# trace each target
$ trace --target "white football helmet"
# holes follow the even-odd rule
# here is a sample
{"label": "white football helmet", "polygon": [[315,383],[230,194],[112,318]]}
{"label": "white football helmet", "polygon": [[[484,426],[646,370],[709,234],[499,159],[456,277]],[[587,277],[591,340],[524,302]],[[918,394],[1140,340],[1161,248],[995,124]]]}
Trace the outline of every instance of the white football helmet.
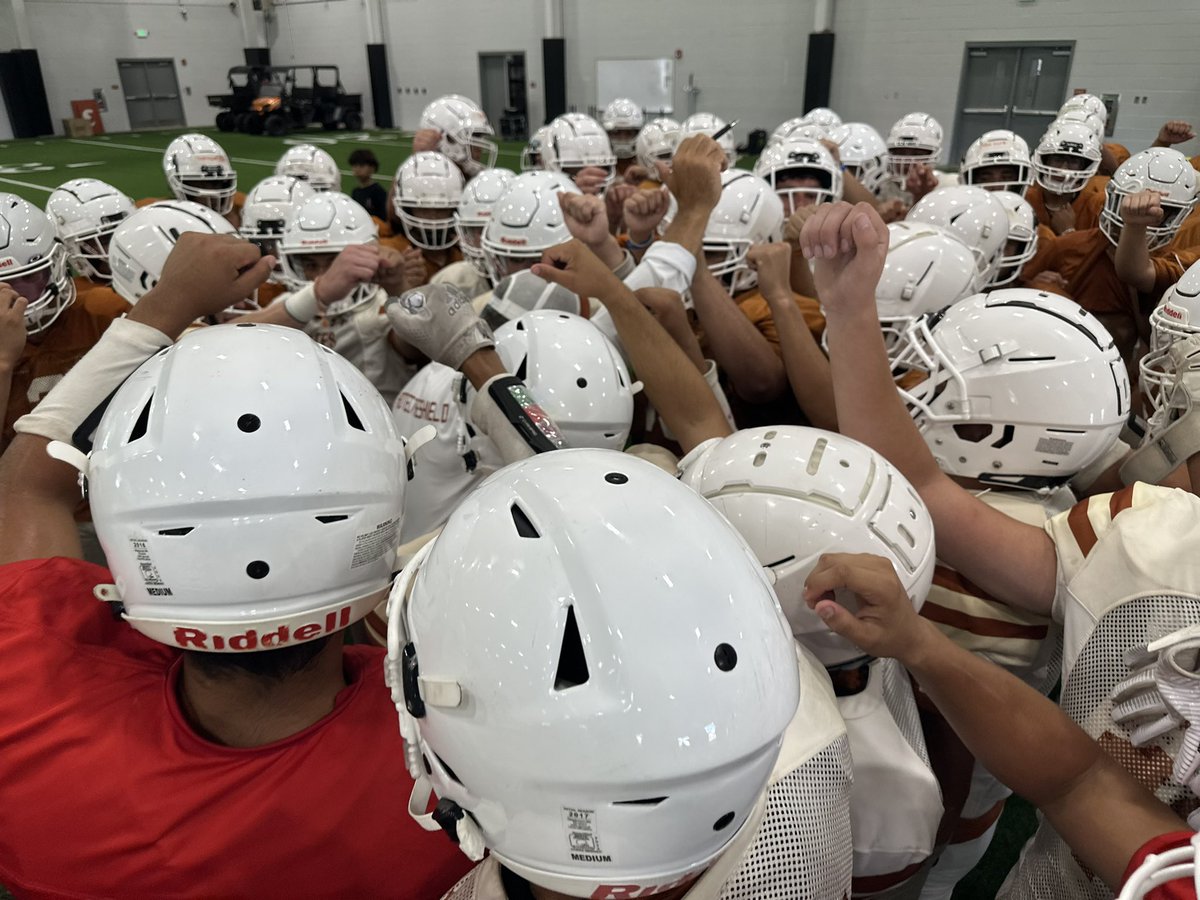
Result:
{"label": "white football helmet", "polygon": [[543,170],[542,148],[549,130],[549,125],[544,125],[535,130],[522,150],[520,161],[520,172]]}
{"label": "white football helmet", "polygon": [[[463,195],[463,177],[458,167],[442,154],[435,152],[419,152],[408,157],[397,170],[393,185],[393,205],[402,225],[405,236],[412,245],[426,250],[445,250],[457,243],[458,235],[455,226],[455,214]],[[427,210],[429,217],[419,214],[417,210]]]}
{"label": "white football helmet", "polygon": [[1044,189],[1057,194],[1069,194],[1079,192],[1096,173],[1101,161],[1102,149],[1099,137],[1083,123],[1053,122],[1035,148],[1031,159],[1038,184]]}
{"label": "white football helmet", "polygon": [[901,367],[927,372],[927,379],[901,392],[928,446],[944,471],[990,484],[1032,489],[1061,484],[1102,456],[1119,436],[1130,410],[1130,386],[1126,369],[1109,333],[1096,318],[1068,298],[1027,289],[1003,289],[966,298],[943,311],[915,321],[906,332],[896,361]]}
{"label": "white football helmet", "polygon": [[985,284],[996,272],[1005,249],[1008,232],[1008,213],[995,194],[967,184],[938,189],[921,198],[912,208],[906,217],[908,221],[923,222],[941,227],[957,237],[970,248],[975,257],[981,284]]}
{"label": "white football helmet", "polygon": [[[1034,178],[1028,145],[1023,138],[1013,132],[1001,129],[986,132],[966,149],[960,169],[960,175],[962,183],[992,190],[1003,190],[1013,192],[1023,197]],[[1005,177],[1010,174],[1000,169],[1011,169],[1011,177]]]}
{"label": "white football helmet", "polygon": [[95,179],[81,178],[65,182],[50,194],[45,210],[52,222],[59,238],[64,244],[71,267],[80,275],[94,282],[107,284],[112,280],[108,265],[108,242],[117,225],[135,211],[135,204],[128,196],[106,183]]}
{"label": "white football helmet", "polygon": [[517,375],[557,426],[569,446],[622,450],[628,437],[633,417],[634,394],[641,386],[633,383],[621,354],[609,339],[587,319],[561,311],[543,309],[526,313],[495,330],[496,350],[508,371]]}
{"label": "white football helmet", "polygon": [[279,243],[293,215],[301,204],[317,193],[308,183],[291,176],[272,175],[261,181],[247,194],[241,215],[240,234],[258,247],[264,255],[273,255],[276,259],[275,271],[270,278],[274,281],[280,281],[283,271]]}
{"label": "white football helmet", "polygon": [[0,193],[0,282],[6,283],[29,302],[24,312],[24,323],[27,335],[37,335],[47,330],[76,297],[76,289],[68,269],[66,248],[56,233],[54,224],[46,213],[14,194]]}
{"label": "white football helmet", "polygon": [[785,121],[775,128],[767,140],[766,148],[790,139],[804,139],[814,141],[825,139],[832,139],[831,129],[815,122],[806,121],[803,117],[795,117]]}
{"label": "white football helmet", "polygon": [[[873,553],[889,560],[917,609],[924,603],[932,581],[936,561],[932,517],[914,489],[888,461],[869,447],[845,436],[812,428],[786,425],[744,429],[718,441],[708,442],[680,463],[682,481],[708,500],[741,534],[767,572],[795,636],[826,666],[841,665],[866,656],[860,648],[833,633],[803,600],[804,583],[823,552]],[[851,592],[839,592],[838,600],[854,612],[859,607]]]}
{"label": "white football helmet", "polygon": [[481,245],[489,276],[494,286],[516,271],[527,269],[540,260],[545,250],[571,240],[557,196],[559,192],[581,193],[569,176],[559,172],[542,171],[523,173],[513,178],[511,183],[492,208],[492,214],[483,231]]}
{"label": "white football helmet", "polygon": [[1104,120],[1087,112],[1079,107],[1064,110],[1056,117],[1056,121],[1063,123],[1081,124],[1093,131],[1099,140],[1103,143],[1105,124]]}
{"label": "white football helmet", "polygon": [[[1200,834],[1195,834],[1187,845],[1147,856],[1145,860],[1126,880],[1116,900],[1145,900],[1152,897],[1188,896],[1191,892],[1200,895]],[[1186,882],[1170,888],[1163,887],[1178,881]]]}
{"label": "white football helmet", "polygon": [[[705,134],[712,136],[725,127],[726,122],[720,118],[710,113],[695,113],[684,120],[681,124],[677,144],[695,134]],[[738,156],[735,137],[732,131],[728,131],[716,140],[725,154],[730,168],[736,166]]]}
{"label": "white football helmet", "polygon": [[290,147],[279,159],[275,168],[275,175],[289,175],[307,183],[315,192],[338,191],[341,185],[341,174],[332,156],[324,150],[310,144],[299,144]]}
{"label": "white football helmet", "polygon": [[[728,169],[722,172],[722,194],[708,221],[703,240],[703,248],[709,270],[734,294],[753,288],[757,283],[757,273],[749,268],[745,258],[752,244],[781,240],[784,217],[783,203],[765,179],[740,169]],[[670,224],[665,217],[660,229]]]}
{"label": "white football helmet", "polygon": [[1074,95],[1066,100],[1059,111],[1060,116],[1064,113],[1076,109],[1081,109],[1085,114],[1093,116],[1099,119],[1103,122],[1107,122],[1108,110],[1102,99],[1095,95],[1086,93]]}
{"label": "white football helmet", "polygon": [[841,117],[831,109],[824,107],[817,107],[805,113],[800,119],[806,124],[815,124],[829,130],[839,127],[843,124]]}
{"label": "white football helmet", "polygon": [[[403,570],[389,598],[387,671],[416,783],[408,806],[426,829],[438,820],[464,848],[487,849],[507,869],[534,884],[573,897],[593,897],[602,884],[620,884],[635,897],[687,879],[708,867],[738,833],[765,789],[802,690],[792,638],[760,565],[732,526],[704,499],[652,464],[616,451],[575,449],[537,455],[495,472],[460,503],[437,538]],[[431,789],[439,799],[437,813],[425,815]]]}
{"label": "white football helmet", "polygon": [[601,117],[601,124],[608,134],[612,148],[618,159],[628,159],[636,156],[636,137],[644,125],[644,115],[642,109],[632,100],[625,98],[617,98],[607,105]]}
{"label": "white football helmet", "polygon": [[227,215],[232,209],[237,186],[237,175],[227,154],[218,143],[205,135],[192,133],[180,136],[171,141],[163,155],[163,167],[167,182],[176,199],[197,202],[209,207],[221,215]]}
{"label": "white football helmet", "polygon": [[[234,227],[222,216],[208,206],[189,201],[169,200],[154,203],[139,209],[123,221],[113,233],[109,247],[109,261],[112,273],[112,288],[130,304],[135,304],[158,283],[167,260],[181,234],[191,232],[206,234],[236,234]],[[246,312],[242,303],[237,308]]]}
{"label": "white football helmet", "polygon": [[[756,162],[753,173],[767,181],[783,201],[786,214],[802,206],[839,201],[842,197],[843,177],[840,165],[825,146],[815,141],[796,138],[790,138],[765,149]],[[798,178],[808,178],[818,182],[812,186],[785,186],[784,182]]]}
{"label": "white football helmet", "polygon": [[887,146],[879,132],[866,123],[847,123],[832,131],[829,138],[839,145],[840,160],[847,174],[854,176],[867,190],[878,193],[887,177]]}
{"label": "white football helmet", "polygon": [[449,94],[434,100],[425,107],[420,118],[419,129],[438,129],[442,136],[436,149],[460,167],[466,176],[471,177],[483,170],[495,166],[499,146],[492,139],[495,131],[479,105],[469,98],[455,94]]}
{"label": "white football helmet", "polygon": [[660,180],[656,162],[669,163],[674,154],[680,135],[680,123],[670,118],[660,117],[652,120],[643,127],[636,140],[635,149],[639,164],[648,170],[651,179]]}
{"label": "white football helmet", "polygon": [[579,316],[583,310],[580,297],[561,285],[545,281],[526,269],[510,275],[497,284],[479,316],[494,330],[531,311],[544,309],[560,311]]}
{"label": "white football helmet", "polygon": [[918,163],[933,167],[938,162],[942,149],[944,134],[941,124],[930,115],[920,112],[914,112],[905,115],[893,125],[886,139],[888,170],[891,177],[903,184],[910,170]]}
{"label": "white football helmet", "polygon": [[516,175],[509,169],[488,169],[475,176],[464,186],[455,217],[455,225],[460,251],[482,277],[488,275],[481,244],[484,229],[491,216],[493,207],[510,185]]}
{"label": "white football helmet", "polygon": [[[280,243],[280,250],[286,282],[295,290],[308,283],[302,260],[305,256],[319,254],[337,254],[348,246],[377,243],[378,230],[374,221],[362,206],[345,194],[331,191],[315,195],[300,206],[287,227]],[[376,290],[375,283],[358,284],[346,297],[327,304],[329,315],[343,314],[370,301]]]}
{"label": "white football helmet", "polygon": [[607,132],[591,117],[581,113],[567,113],[555,119],[550,125],[542,150],[543,165],[547,170],[567,174],[573,178],[581,168],[590,167],[604,168],[608,172],[605,188],[615,179],[617,158],[610,144]]}
{"label": "white football helmet", "polygon": [[1174,382],[1175,366],[1166,354],[1174,343],[1200,332],[1200,262],[1191,266],[1176,283],[1165,291],[1161,302],[1150,315],[1151,332],[1150,351],[1140,360],[1140,376],[1139,383],[1146,401],[1149,431],[1155,433],[1167,424],[1168,395]]}
{"label": "white football helmet", "polygon": [[[95,527],[115,580],[102,599],[120,602],[131,626],[155,641],[184,649],[223,652],[269,650],[311,640],[341,630],[371,610],[390,581],[406,480],[404,445],[385,401],[355,366],[294,328],[246,323],[195,329],[149,359],[121,385],[101,418],[85,471]],[[285,444],[289,465],[279,464],[279,450]]]}
{"label": "white football helmet", "polygon": [[1100,216],[1100,228],[1114,246],[1118,243],[1123,223],[1119,208],[1125,197],[1147,189],[1159,191],[1162,195],[1159,202],[1164,212],[1162,223],[1147,228],[1148,249],[1152,251],[1171,243],[1185,220],[1190,214],[1197,201],[1197,172],[1185,156],[1173,148],[1157,147],[1138,152],[1121,164],[1106,186],[1106,201]]}
{"label": "white football helmet", "polygon": [[890,361],[894,364],[905,332],[909,326],[921,316],[938,311],[976,292],[981,284],[973,253],[960,239],[939,227],[918,222],[902,221],[889,224],[889,249],[876,291],[877,309]]}
{"label": "white football helmet", "polygon": [[1010,191],[999,191],[992,194],[1004,207],[1008,215],[1009,228],[1006,241],[994,273],[986,287],[990,289],[1009,285],[1018,278],[1023,267],[1036,255],[1038,244],[1037,220],[1033,208],[1019,195]]}

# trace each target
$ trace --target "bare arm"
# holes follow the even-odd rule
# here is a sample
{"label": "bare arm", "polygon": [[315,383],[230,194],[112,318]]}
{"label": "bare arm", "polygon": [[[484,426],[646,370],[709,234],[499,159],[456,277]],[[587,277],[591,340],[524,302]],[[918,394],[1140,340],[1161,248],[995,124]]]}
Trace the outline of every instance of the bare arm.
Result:
{"label": "bare arm", "polygon": [[693,284],[692,295],[696,313],[702,325],[713,356],[720,367],[729,375],[736,393],[749,403],[762,403],[776,399],[788,388],[784,364],[765,338],[741,311],[722,285],[705,266],[699,266]]}
{"label": "bare arm", "polygon": [[869,445],[889,459],[910,480],[929,508],[938,534],[938,556],[994,596],[1013,605],[1048,614],[1055,596],[1057,563],[1053,542],[1042,529],[1023,524],[987,506],[941,472],[898,394],[891,375],[873,297],[888,246],[887,229],[872,207],[835,204],[821,211],[807,223],[801,238],[804,252],[818,259],[816,277],[824,300],[837,418],[841,432]]}
{"label": "bare arm", "polygon": [[27,343],[27,332],[24,320],[24,313],[28,304],[27,300],[6,284],[0,281],[0,410],[7,411],[15,368]]}
{"label": "bare arm", "polygon": [[1152,190],[1146,190],[1123,198],[1120,211],[1123,223],[1114,256],[1114,267],[1119,279],[1141,293],[1150,293],[1155,287],[1156,275],[1148,248],[1147,227],[1160,223],[1163,217],[1163,210],[1159,202],[1161,194]]}

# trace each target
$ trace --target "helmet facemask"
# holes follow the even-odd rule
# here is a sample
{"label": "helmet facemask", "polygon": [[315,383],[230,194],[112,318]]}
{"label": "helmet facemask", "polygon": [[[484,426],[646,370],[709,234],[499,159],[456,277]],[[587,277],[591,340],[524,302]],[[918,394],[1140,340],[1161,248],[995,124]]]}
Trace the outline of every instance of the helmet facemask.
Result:
{"label": "helmet facemask", "polygon": [[48,256],[20,265],[1,267],[2,280],[29,302],[23,314],[27,336],[39,335],[49,329],[65,309],[74,302],[76,295],[75,286],[69,274],[65,246],[56,239]]}

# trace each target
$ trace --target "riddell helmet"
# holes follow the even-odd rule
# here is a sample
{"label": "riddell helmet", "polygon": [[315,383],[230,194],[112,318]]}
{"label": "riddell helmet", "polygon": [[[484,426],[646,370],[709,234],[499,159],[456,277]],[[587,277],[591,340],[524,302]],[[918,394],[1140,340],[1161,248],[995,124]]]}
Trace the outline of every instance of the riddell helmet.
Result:
{"label": "riddell helmet", "polygon": [[112,288],[131,304],[135,304],[158,283],[167,260],[181,234],[191,232],[206,234],[236,234],[236,230],[225,218],[209,207],[189,201],[170,200],[153,203],[137,210],[120,224],[113,234],[109,246],[109,261],[112,273]]}
{"label": "riddell helmet", "polygon": [[275,175],[289,175],[307,183],[314,191],[320,192],[340,190],[341,174],[336,163],[328,152],[309,144],[299,144],[290,147],[276,163]]}
{"label": "riddell helmet", "polygon": [[889,224],[889,249],[876,291],[877,309],[890,361],[894,363],[906,329],[921,316],[939,311],[976,292],[979,288],[979,275],[973,254],[957,237],[936,226],[916,222],[902,221]]}
{"label": "riddell helmet", "polygon": [[641,388],[632,382],[627,367],[617,348],[587,319],[561,311],[543,309],[526,313],[498,328],[495,333],[496,349],[507,371],[517,373],[541,407],[555,423],[569,447],[592,447],[619,451],[624,448],[632,423],[635,391]]}
{"label": "riddell helmet", "polygon": [[831,109],[824,107],[817,107],[804,114],[800,119],[806,124],[815,124],[829,130],[839,127],[843,124],[841,117]]}
{"label": "riddell helmet", "polygon": [[549,131],[549,125],[544,125],[535,130],[522,150],[520,162],[520,171],[535,171],[544,169],[542,154],[542,149]]}
{"label": "riddell helmet", "polygon": [[[687,118],[681,123],[678,143],[695,134],[705,134],[712,136],[725,127],[727,122],[710,113],[695,113]],[[732,131],[728,131],[716,140],[725,154],[730,168],[736,165],[738,158],[735,138]]]}
{"label": "riddell helmet", "polygon": [[1023,267],[1037,254],[1038,237],[1036,216],[1031,206],[1018,194],[1007,191],[993,192],[993,196],[1003,205],[1008,215],[1009,228],[1006,241],[993,275],[987,286],[990,289],[1009,285],[1018,278]]}
{"label": "riddell helmet", "polygon": [[918,164],[933,166],[937,163],[942,149],[943,139],[943,129],[939,122],[930,115],[920,112],[914,112],[905,115],[893,125],[886,139],[888,168],[891,177],[903,183],[911,169]]}
{"label": "riddell helmet", "polygon": [[[971,144],[965,152],[959,174],[963,183],[989,189],[1011,191],[1023,197],[1033,179],[1033,173],[1028,146],[1025,140],[1013,132],[1001,129],[987,132]],[[1014,177],[997,179],[986,171],[995,167],[1013,168]]]}
{"label": "riddell helmet", "polygon": [[516,176],[509,169],[488,169],[475,176],[464,186],[455,217],[455,224],[460,250],[480,275],[488,277],[481,244],[484,229],[492,214],[492,208]]}
{"label": "riddell helmet", "polygon": [[1162,300],[1150,316],[1151,331],[1150,350],[1140,361],[1140,385],[1146,399],[1148,430],[1154,434],[1167,424],[1168,395],[1173,384],[1176,369],[1167,354],[1173,344],[1200,332],[1200,262],[1191,266],[1176,283],[1165,292]]}
{"label": "riddell helmet", "polygon": [[1086,93],[1074,95],[1066,100],[1059,111],[1060,116],[1064,113],[1077,109],[1082,110],[1085,114],[1093,116],[1099,119],[1103,122],[1107,122],[1108,110],[1102,99],[1095,95]]}
{"label": "riddell helmet", "polygon": [[561,285],[546,281],[526,269],[508,276],[495,286],[491,297],[480,312],[480,316],[494,331],[531,311],[544,309],[566,312],[578,317],[583,311],[580,297]]}
{"label": "riddell helmet", "polygon": [[[347,195],[331,191],[314,195],[299,207],[288,226],[280,243],[283,268],[286,282],[296,290],[309,282],[304,273],[301,257],[311,254],[337,254],[348,246],[377,243],[378,228],[365,209]],[[328,304],[328,312],[332,315],[340,315],[369,302],[377,289],[375,284],[365,283],[358,285],[345,297]]]}
{"label": "riddell helmet", "polygon": [[499,148],[493,139],[494,130],[481,108],[472,100],[461,95],[449,94],[434,100],[424,108],[418,128],[439,130],[442,136],[436,149],[461,168],[466,176],[471,177],[483,170],[494,166]]}
{"label": "riddell helmet", "polygon": [[802,117],[797,117],[785,121],[776,127],[768,139],[766,148],[790,139],[805,139],[813,141],[818,141],[824,139],[831,139],[831,129],[824,125],[814,122],[807,121]]}
{"label": "riddell helmet", "polygon": [[581,113],[567,113],[555,119],[550,125],[542,150],[543,166],[550,171],[564,173],[572,177],[581,169],[587,167],[598,167],[608,172],[605,188],[615,179],[617,158],[613,151],[606,131],[591,117]]}
{"label": "riddell helmet", "polygon": [[[753,173],[767,181],[784,203],[786,209],[794,210],[800,206],[839,201],[842,196],[843,179],[840,165],[825,146],[814,141],[792,138],[766,148],[755,164]],[[781,186],[788,178],[810,178],[816,180],[816,186]]]}
{"label": "riddell helmet", "polygon": [[636,140],[635,147],[637,158],[640,165],[647,169],[651,179],[660,180],[656,162],[670,163],[679,140],[680,123],[670,118],[660,117],[652,120],[643,127]]}
{"label": "riddell helmet", "polygon": [[618,98],[609,103],[600,119],[604,130],[608,133],[613,151],[619,159],[633,158],[636,154],[636,138],[644,124],[644,115],[641,108],[632,100],[625,98]]}
{"label": "riddell helmet", "polygon": [[791,635],[761,566],[732,526],[705,500],[651,463],[612,450],[574,449],[542,454],[506,467],[485,480],[457,506],[440,535],[404,568],[389,597],[387,670],[415,783],[409,807],[425,828],[436,827],[425,812],[431,790],[439,799],[437,816],[467,853],[480,858],[485,847],[503,866],[535,885],[574,897],[595,897],[601,886],[619,884],[636,897],[704,871],[739,833],[767,784],[802,689]]}
{"label": "riddell helmet", "polygon": [[1106,186],[1106,201],[1100,216],[1100,228],[1115,247],[1118,242],[1123,224],[1120,208],[1125,197],[1150,188],[1162,194],[1159,201],[1165,215],[1161,223],[1147,228],[1148,249],[1152,251],[1165,246],[1173,240],[1195,205],[1197,198],[1197,173],[1185,156],[1172,148],[1159,147],[1141,151],[1120,165]]}
{"label": "riddell helmet", "polygon": [[757,283],[757,273],[750,269],[746,261],[748,250],[754,244],[781,240],[784,217],[782,202],[768,183],[760,177],[740,169],[729,169],[722,172],[722,194],[708,221],[703,240],[703,248],[710,271],[734,294],[753,288]]}
{"label": "riddell helmet", "polygon": [[77,273],[94,282],[107,283],[111,281],[111,273],[108,267],[108,243],[115,228],[137,208],[130,198],[107,183],[95,179],[81,178],[65,182],[51,193],[45,210],[65,248],[70,265]]}
{"label": "riddell helmet", "polygon": [[288,225],[299,206],[316,193],[309,184],[294,177],[273,175],[261,181],[247,194],[241,215],[240,235],[257,246],[264,255],[274,255],[277,261],[272,280],[278,280],[282,274],[282,263],[278,246]]}
{"label": "riddell helmet", "polygon": [[[1151,897],[1172,896],[1171,892],[1178,891],[1178,896],[1186,896],[1200,888],[1200,834],[1194,834],[1186,846],[1178,847],[1158,853],[1150,853],[1136,870],[1130,874],[1116,900],[1146,900]],[[1168,887],[1175,882],[1176,888]]]}
{"label": "riddell helmet", "polygon": [[18,196],[0,192],[0,282],[5,282],[29,302],[23,314],[27,336],[45,332],[75,299],[76,291],[68,270],[66,249],[56,233],[54,225],[46,214]]}
{"label": "riddell helmet", "polygon": [[568,175],[558,172],[543,171],[522,173],[515,178],[492,208],[492,215],[484,229],[481,244],[489,277],[493,284],[498,284],[506,277],[539,261],[546,250],[571,240],[557,195],[560,192],[581,193]]}
{"label": "riddell helmet", "polygon": [[[385,401],[355,366],[294,328],[246,323],[195,329],[149,359],[120,386],[102,417],[85,467],[89,498],[97,532],[115,580],[101,598],[122,603],[124,617],[132,627],[159,643],[201,651],[234,652],[276,649],[339,631],[369,612],[390,581],[406,480],[404,445]],[[285,444],[291,465],[278,464],[279,448]]]}
{"label": "riddell helmet", "polygon": [[[398,168],[393,185],[393,203],[406,237],[413,246],[429,250],[444,250],[453,246],[459,239],[455,227],[455,213],[463,196],[463,177],[458,167],[442,154],[435,152],[421,152],[412,155]],[[428,218],[419,214],[417,210],[441,211],[441,217]]]}
{"label": "riddell helmet", "polygon": [[864,123],[847,123],[831,131],[830,138],[839,145],[840,160],[846,172],[856,178],[867,190],[877,193],[887,177],[887,147],[881,135],[872,127]]}
{"label": "riddell helmet", "polygon": [[237,186],[237,175],[227,154],[217,142],[202,134],[186,134],[172,140],[163,155],[163,167],[167,182],[177,200],[190,200],[209,207],[221,215],[227,215],[232,209]]}
{"label": "riddell helmet", "polygon": [[[920,610],[930,588],[936,562],[932,517],[914,489],[886,459],[865,445],[839,434],[801,426],[769,426],[742,430],[720,440],[707,442],[681,462],[682,480],[712,504],[738,530],[767,572],[795,637],[826,666],[840,665],[867,655],[860,648],[833,633],[803,600],[804,583],[823,552],[871,553],[888,558],[915,607]],[[837,599],[854,612],[859,607],[852,593],[839,591]]]}
{"label": "riddell helmet", "polygon": [[1130,384],[1123,361],[1107,330],[1092,315],[1067,298],[1027,289],[1007,289],[971,296],[940,312],[915,321],[906,331],[897,360],[901,367],[927,372],[927,379],[901,392],[922,435],[943,471],[991,484],[1031,489],[1061,484],[1102,456],[1121,432],[1130,409]]}
{"label": "riddell helmet", "polygon": [[[1032,163],[1038,184],[1048,191],[1058,194],[1067,194],[1079,192],[1096,173],[1101,162],[1102,150],[1100,139],[1091,129],[1082,123],[1056,121],[1049,127],[1032,154]],[[1062,160],[1051,161],[1050,157],[1065,157],[1071,161],[1071,166],[1064,165]]]}
{"label": "riddell helmet", "polygon": [[981,284],[985,284],[997,271],[1005,247],[1008,231],[1008,213],[995,194],[977,187],[958,185],[938,189],[926,195],[913,206],[906,217],[908,221],[932,224],[943,228],[963,241],[975,256]]}

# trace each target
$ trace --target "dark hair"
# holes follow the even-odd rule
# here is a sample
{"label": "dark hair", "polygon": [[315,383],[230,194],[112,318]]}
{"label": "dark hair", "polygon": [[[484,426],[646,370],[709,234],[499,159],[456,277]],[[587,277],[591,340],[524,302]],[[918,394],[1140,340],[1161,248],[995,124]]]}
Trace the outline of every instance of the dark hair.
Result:
{"label": "dark hair", "polygon": [[359,148],[352,151],[349,157],[349,166],[364,165],[369,166],[377,171],[379,168],[379,163],[374,153],[368,149]]}
{"label": "dark hair", "polygon": [[185,652],[203,673],[214,680],[244,675],[248,675],[267,681],[280,681],[299,673],[309,666],[326,646],[331,634],[310,641],[277,649],[235,653],[220,653],[189,650]]}

